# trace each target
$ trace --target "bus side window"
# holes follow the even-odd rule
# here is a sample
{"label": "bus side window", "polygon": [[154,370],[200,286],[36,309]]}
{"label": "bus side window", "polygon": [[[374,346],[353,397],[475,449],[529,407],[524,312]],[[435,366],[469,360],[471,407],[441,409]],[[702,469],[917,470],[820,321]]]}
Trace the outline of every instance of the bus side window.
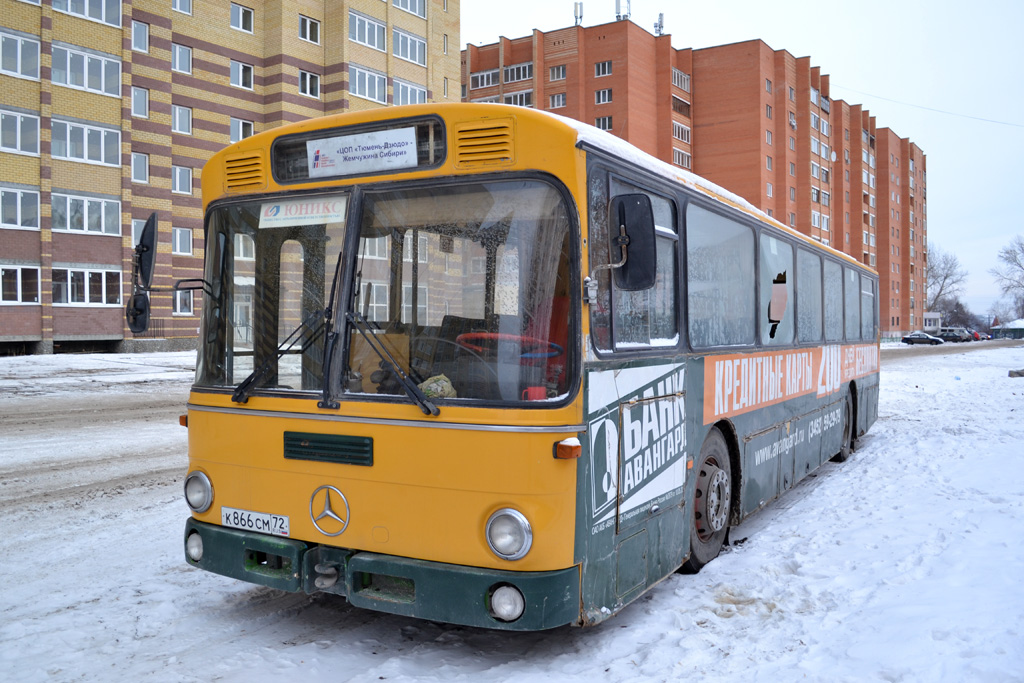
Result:
{"label": "bus side window", "polygon": [[641,193],[650,198],[655,225],[656,275],[654,288],[637,291],[625,291],[616,287],[607,270],[597,272],[599,286],[597,301],[591,304],[591,329],[595,346],[602,350],[631,350],[673,347],[679,342],[677,313],[678,281],[678,231],[674,203],[667,198],[613,176],[606,182],[607,174],[600,170],[592,173],[589,196],[591,208],[590,243],[591,267],[619,260],[618,254],[611,255],[608,246],[610,242],[608,213],[611,199],[619,195]]}
{"label": "bus side window", "polygon": [[847,340],[857,340],[861,339],[860,304],[860,274],[852,268],[844,268],[845,274],[844,292],[845,296],[845,327]]}
{"label": "bus side window", "polygon": [[760,310],[759,314],[762,344],[767,345],[789,344],[793,341],[795,325],[793,308],[795,303],[790,296],[793,287],[794,275],[792,245],[766,233],[760,236]]}
{"label": "bus side window", "polygon": [[754,230],[746,226],[690,203],[686,212],[686,250],[689,332],[692,345],[697,348],[754,344],[755,337],[756,301]]}
{"label": "bus side window", "polygon": [[868,275],[861,273],[861,326],[862,338],[865,340],[872,340],[876,339],[876,314],[874,282]]}
{"label": "bus side window", "polygon": [[837,263],[826,259],[825,264],[825,286],[826,298],[824,310],[825,314],[825,337],[827,342],[842,341],[843,337],[843,284],[842,267]]}
{"label": "bus side window", "polygon": [[797,279],[796,284],[797,302],[797,336],[800,342],[821,342],[823,327],[822,316],[823,312],[822,299],[822,272],[821,257],[804,249],[798,249],[797,256]]}

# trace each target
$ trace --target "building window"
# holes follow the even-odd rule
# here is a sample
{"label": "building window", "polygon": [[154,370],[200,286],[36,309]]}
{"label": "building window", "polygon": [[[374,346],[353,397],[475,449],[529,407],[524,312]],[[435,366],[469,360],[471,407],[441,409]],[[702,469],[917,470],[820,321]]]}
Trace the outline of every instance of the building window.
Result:
{"label": "building window", "polygon": [[504,103],[524,107],[533,107],[532,96],[532,91],[524,91],[521,92],[506,94],[503,99]]}
{"label": "building window", "polygon": [[121,305],[121,272],[112,270],[83,270],[82,269],[52,269],[52,300],[54,304],[79,305]]}
{"label": "building window", "polygon": [[772,133],[772,131],[768,130],[766,130],[766,144],[768,145],[772,145],[773,138]]}
{"label": "building window", "polygon": [[299,16],[299,38],[315,44],[320,44],[320,21],[302,15]]}
{"label": "building window", "polygon": [[688,143],[690,142],[690,128],[678,122],[673,121],[672,127],[673,129],[673,137],[678,140]]}
{"label": "building window", "polygon": [[672,99],[672,107],[674,112],[689,117],[690,115],[690,103],[680,98],[673,96]]}
{"label": "building window", "polygon": [[677,87],[686,92],[690,92],[690,75],[683,72],[677,69],[673,68],[672,75],[672,81],[674,86]]}
{"label": "building window", "polygon": [[4,111],[0,113],[0,151],[35,155],[39,154],[39,118],[31,115]]}
{"label": "building window", "polygon": [[610,60],[608,61],[599,62],[595,64],[595,77],[600,77],[607,76],[612,74],[612,63]]}
{"label": "building window", "polygon": [[426,7],[425,0],[393,0],[394,6],[416,15],[424,19],[426,15]]}
{"label": "building window", "polygon": [[794,162],[790,162],[789,165],[789,175],[795,177],[796,173],[796,165]]}
{"label": "building window", "polygon": [[471,78],[470,89],[476,89],[490,87],[498,84],[498,69],[471,74]]}
{"label": "building window", "polygon": [[791,212],[790,214],[789,212],[789,225],[792,227],[796,227],[796,214]]}
{"label": "building window", "polygon": [[61,231],[84,232],[119,236],[121,232],[121,206],[120,201],[67,195],[55,193],[51,195],[51,224],[53,230]]}
{"label": "building window", "polygon": [[609,103],[612,101],[612,89],[608,88],[595,91],[595,104],[600,105],[600,104]]}
{"label": "building window", "polygon": [[771,105],[766,105],[766,118],[771,119],[772,117],[772,109]]}
{"label": "building window", "polygon": [[250,8],[233,3],[231,3],[231,15],[230,24],[232,28],[249,33],[253,33],[254,16],[254,11]]}
{"label": "building window", "polygon": [[604,116],[602,117],[598,117],[595,121],[595,126],[599,129],[608,131],[612,130],[612,116]]}
{"label": "building window", "polygon": [[796,188],[794,187],[790,187],[789,190],[790,197],[789,197],[791,201],[795,201],[796,199]]}
{"label": "building window", "polygon": [[0,188],[0,227],[7,228],[16,228],[39,229],[39,193],[34,191]]}
{"label": "building window", "polygon": [[673,163],[678,166],[688,169],[692,169],[692,158],[690,154],[682,150],[673,148]]}
{"label": "building window", "polygon": [[380,51],[386,51],[386,25],[350,10],[349,15],[349,36],[352,41]]}
{"label": "building window", "polygon": [[53,120],[51,132],[51,157],[112,166],[121,166],[120,149],[120,131],[76,124]]}
{"label": "building window", "polygon": [[191,290],[174,291],[172,310],[172,314],[177,315],[193,315],[193,296],[194,292]]}
{"label": "building window", "polygon": [[235,143],[254,134],[254,126],[253,122],[232,117],[230,121],[230,142]]}
{"label": "building window", "polygon": [[533,63],[527,63],[504,67],[504,83],[510,83],[533,79]]}
{"label": "building window", "polygon": [[812,227],[820,227],[820,220],[821,216],[820,212],[816,211],[811,211],[811,223]]}
{"label": "building window", "polygon": [[773,187],[772,183],[768,182],[770,183],[766,183],[766,193],[767,197],[772,197],[773,195]]}
{"label": "building window", "polygon": [[172,193],[192,195],[192,184],[193,172],[192,168],[180,166],[172,166]]}
{"label": "building window", "polygon": [[449,90],[448,92],[449,85],[449,81],[448,77],[444,77],[443,82],[443,97],[447,99],[449,95]]}
{"label": "building window", "polygon": [[40,269],[36,267],[25,267],[5,266],[0,269],[0,301],[4,304],[40,304]]}
{"label": "building window", "polygon": [[113,26],[121,26],[121,4],[119,0],[88,0],[53,0],[52,6],[54,10],[107,24]]}
{"label": "building window", "polygon": [[40,42],[31,39],[5,34],[0,34],[0,73],[39,80]]}
{"label": "building window", "polygon": [[193,255],[192,230],[187,228],[172,227],[172,254],[183,255]]}
{"label": "building window", "polygon": [[350,66],[350,90],[352,94],[381,103],[387,104],[386,76],[354,66]]}
{"label": "building window", "polygon": [[133,20],[132,25],[132,50],[145,53],[149,53],[149,25],[145,23]]}
{"label": "building window", "polygon": [[192,109],[184,106],[172,105],[172,132],[187,134],[191,135],[192,131]]}
{"label": "building window", "polygon": [[418,36],[402,31],[397,28],[393,30],[393,47],[395,56],[408,61],[424,66],[426,65],[426,41]]}
{"label": "building window", "polygon": [[773,161],[771,156],[767,156],[766,159],[766,170],[772,170],[773,165]]}
{"label": "building window", "polygon": [[139,183],[149,183],[149,156],[146,154],[133,152],[131,157],[132,161],[132,181]]}
{"label": "building window", "polygon": [[147,221],[143,219],[132,219],[131,223],[132,235],[132,245],[134,246],[139,244],[141,240],[143,230]]}
{"label": "building window", "polygon": [[192,0],[172,0],[172,9],[176,11],[188,14],[192,14]]}
{"label": "building window", "polygon": [[449,43],[448,34],[443,34],[443,54],[447,55],[449,50]]}
{"label": "building window", "polygon": [[382,283],[366,282],[362,282],[360,289],[359,301],[364,302],[367,307],[367,320],[377,322],[383,322],[388,320],[388,286]]}
{"label": "building window", "polygon": [[190,47],[177,44],[172,44],[171,54],[172,60],[172,70],[188,74],[192,74],[192,51]]}
{"label": "building window", "polygon": [[426,97],[427,93],[426,88],[395,79],[394,84],[394,99],[396,105],[417,104],[421,104],[426,103]]}
{"label": "building window", "polygon": [[562,108],[566,106],[566,93],[560,93],[554,94],[549,96],[549,108],[552,109]]}
{"label": "building window", "polygon": [[142,118],[148,118],[149,112],[149,93],[148,89],[132,86],[131,111],[133,117]]}
{"label": "building window", "polygon": [[772,82],[770,79],[766,79],[765,83],[766,85],[766,92],[768,93],[772,93]]}
{"label": "building window", "polygon": [[120,96],[121,74],[121,64],[119,60],[101,57],[61,47],[52,47],[52,68],[51,77],[53,82],[64,86],[112,96]]}
{"label": "building window", "polygon": [[230,73],[230,82],[232,86],[249,90],[253,90],[253,66],[251,65],[231,60]]}
{"label": "building window", "polygon": [[312,73],[299,70],[299,90],[300,94],[319,99],[320,95],[320,76]]}
{"label": "building window", "polygon": [[554,81],[565,80],[566,76],[566,65],[560,65],[558,66],[550,67],[549,72],[549,80]]}

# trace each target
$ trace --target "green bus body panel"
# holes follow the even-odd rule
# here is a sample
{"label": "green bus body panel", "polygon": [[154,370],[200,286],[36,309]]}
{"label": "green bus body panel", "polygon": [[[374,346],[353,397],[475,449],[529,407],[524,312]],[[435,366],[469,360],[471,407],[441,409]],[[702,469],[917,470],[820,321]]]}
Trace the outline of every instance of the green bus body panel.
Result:
{"label": "green bus body panel", "polygon": [[[203,539],[204,555],[199,563],[185,557],[190,565],[229,577],[286,591],[311,593],[321,590],[345,596],[356,607],[435,621],[495,629],[533,631],[580,623],[580,568],[575,566],[552,572],[514,572],[462,566],[370,553],[356,552],[203,523],[189,517],[185,526],[184,538],[197,531]],[[523,593],[526,605],[523,617],[509,624],[495,619],[488,612],[488,600],[492,587],[505,584],[513,585]],[[317,564],[338,569],[339,577],[335,585],[322,589],[315,586]],[[273,569],[258,563],[268,555],[283,558],[282,567]]]}

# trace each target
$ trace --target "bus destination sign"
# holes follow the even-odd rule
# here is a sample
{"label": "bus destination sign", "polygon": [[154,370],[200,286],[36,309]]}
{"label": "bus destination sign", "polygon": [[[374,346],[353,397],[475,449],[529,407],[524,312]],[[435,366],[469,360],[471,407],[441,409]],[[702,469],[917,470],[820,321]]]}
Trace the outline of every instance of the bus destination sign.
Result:
{"label": "bus destination sign", "polygon": [[417,167],[416,134],[415,126],[367,132],[359,134],[309,140],[306,142],[309,177],[314,178],[347,175],[364,175],[370,173]]}

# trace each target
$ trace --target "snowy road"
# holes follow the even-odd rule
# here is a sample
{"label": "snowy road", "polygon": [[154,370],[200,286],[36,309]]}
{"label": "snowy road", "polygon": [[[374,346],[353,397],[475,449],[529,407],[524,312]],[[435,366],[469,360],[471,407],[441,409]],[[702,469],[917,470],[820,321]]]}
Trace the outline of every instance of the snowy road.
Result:
{"label": "snowy road", "polygon": [[702,677],[717,681],[1024,681],[1024,551],[1018,542],[1024,529],[1024,379],[1009,379],[1006,370],[1024,368],[1024,347],[978,346],[883,350],[881,418],[849,463],[827,466],[733,533],[739,543],[697,576],[673,576],[636,604],[595,630],[561,629],[539,634],[510,634],[429,623],[353,609],[337,596],[289,595],[193,570],[183,563],[180,534],[188,512],[181,496],[187,432],[177,424],[191,381],[192,354],[0,358],[0,514],[5,532],[0,539],[0,669],[9,680],[253,681],[285,676],[290,680],[561,681],[647,681]]}

